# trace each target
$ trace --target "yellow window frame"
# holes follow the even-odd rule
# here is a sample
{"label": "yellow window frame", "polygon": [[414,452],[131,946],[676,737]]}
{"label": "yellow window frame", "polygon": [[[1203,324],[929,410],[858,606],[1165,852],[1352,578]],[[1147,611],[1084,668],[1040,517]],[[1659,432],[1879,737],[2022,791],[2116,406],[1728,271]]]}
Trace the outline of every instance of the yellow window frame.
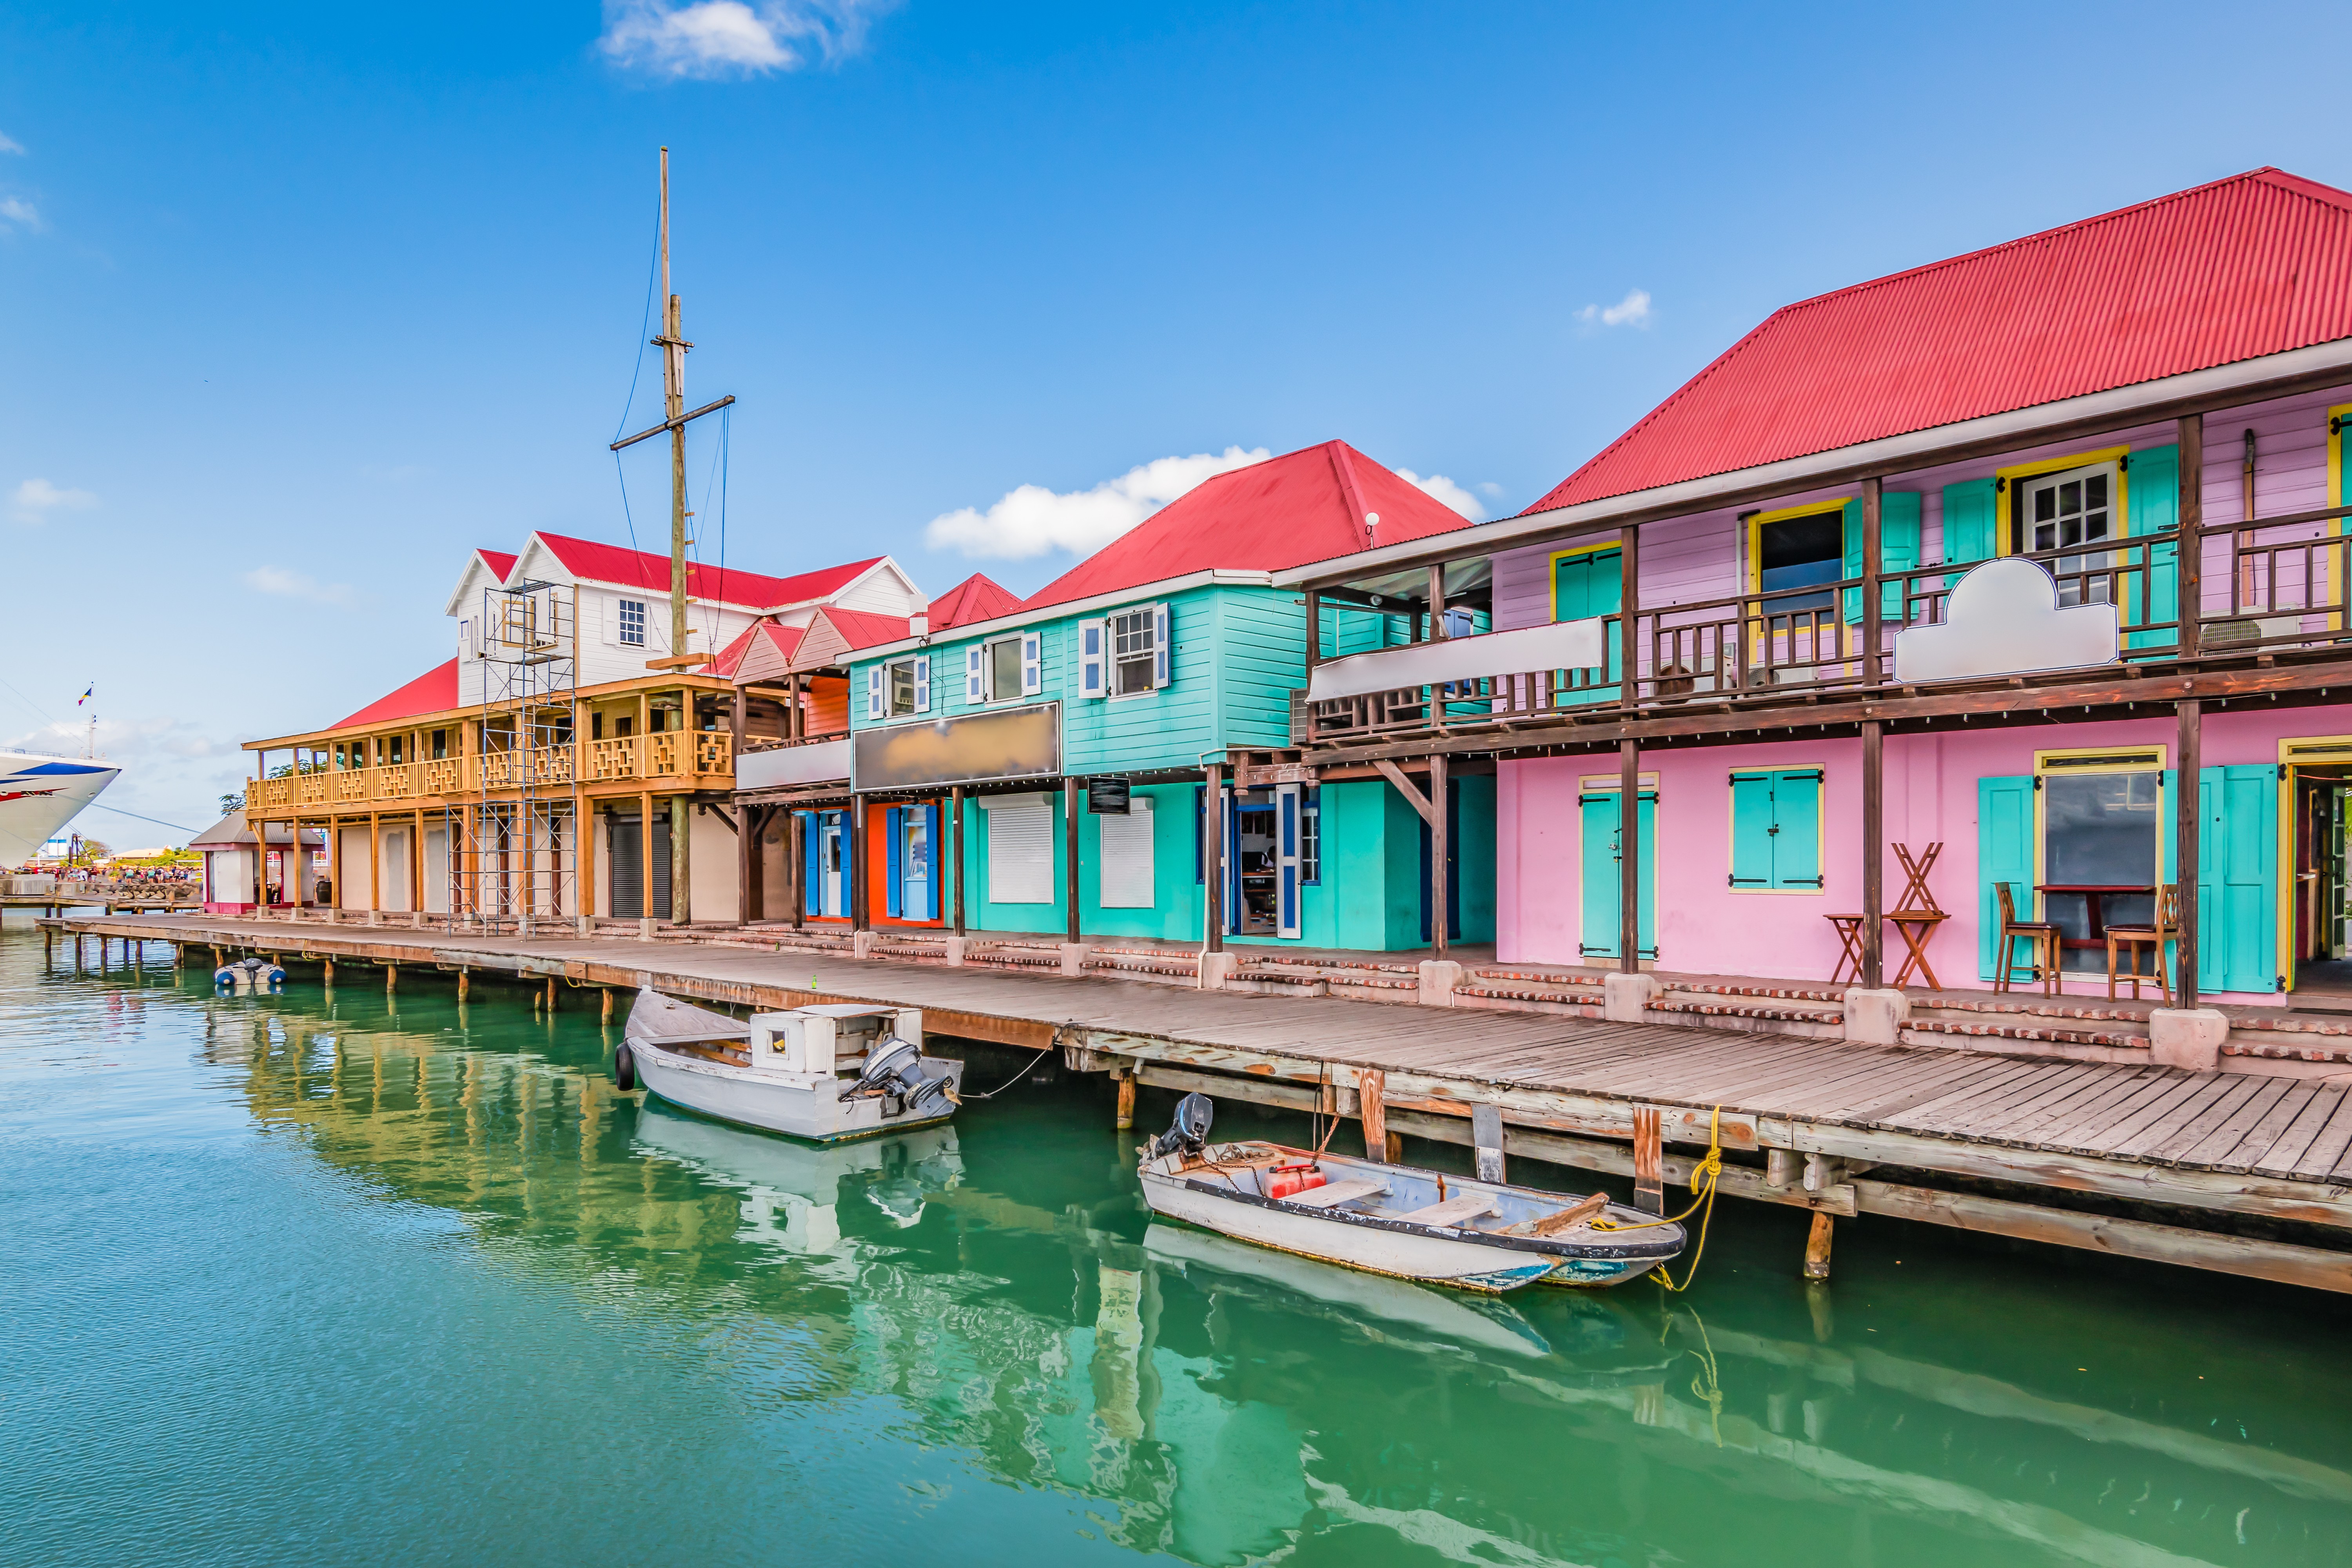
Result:
{"label": "yellow window frame", "polygon": [[[1775,523],[1830,513],[1842,514],[1856,496],[1850,495],[1754,513],[1748,518],[1746,586],[1750,594],[1760,594],[1760,547],[1762,528]],[[1760,616],[1749,636],[1749,658],[1759,663],[1764,659],[1764,620]],[[1839,610],[1837,619],[1840,658],[1853,657],[1850,642],[1860,635],[1858,627],[1850,634]],[[1838,609],[1836,592],[1832,589],[1832,609]]]}
{"label": "yellow window frame", "polygon": [[[1559,617],[1558,600],[1558,567],[1561,562],[1571,556],[1606,551],[1622,551],[1622,535],[1611,534],[1606,539],[1573,545],[1549,553],[1547,563],[1547,594],[1551,622],[1557,624]],[[1624,597],[1621,590],[1621,615]]]}
{"label": "yellow window frame", "polygon": [[2039,781],[2051,774],[2093,770],[2086,765],[2095,761],[2110,763],[2094,770],[2104,773],[2156,772],[2158,775],[2157,811],[2157,864],[2159,887],[2163,871],[2163,826],[2169,795],[2160,778],[2168,764],[2168,750],[2162,742],[2039,750],[2034,754],[2034,919],[2047,918],[2040,885],[2046,880],[2046,791]]}
{"label": "yellow window frame", "polygon": [[[2302,765],[2337,765],[2352,762],[2352,735],[2284,737],[2278,743],[2279,777],[2284,786],[2278,810],[2278,872],[2279,903],[2274,935],[2277,946],[2275,973],[2284,975],[2288,993],[2295,989],[2299,959],[2292,935],[2295,881],[2294,868],[2295,783]],[[2330,435],[2330,505],[2343,504],[2333,497],[2339,483],[2334,450],[2339,437]]]}

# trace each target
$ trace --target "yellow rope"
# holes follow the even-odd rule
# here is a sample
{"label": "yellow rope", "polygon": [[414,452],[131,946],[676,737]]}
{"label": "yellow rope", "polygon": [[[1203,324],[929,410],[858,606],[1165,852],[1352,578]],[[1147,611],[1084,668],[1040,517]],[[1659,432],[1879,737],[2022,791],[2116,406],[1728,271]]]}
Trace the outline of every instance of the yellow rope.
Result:
{"label": "yellow rope", "polygon": [[1710,1149],[1691,1173],[1690,1189],[1696,1196],[1693,1204],[1679,1215],[1643,1222],[1617,1222],[1601,1215],[1589,1222],[1595,1230],[1621,1231],[1678,1225],[1703,1209],[1698,1243],[1690,1269],[1679,1285],[1663,1262],[1654,1272],[1654,1278],[1670,1292],[1685,1291],[1695,1279],[1705,1247],[1722,1163],[1720,1141],[1720,1106],[1710,1114]]}

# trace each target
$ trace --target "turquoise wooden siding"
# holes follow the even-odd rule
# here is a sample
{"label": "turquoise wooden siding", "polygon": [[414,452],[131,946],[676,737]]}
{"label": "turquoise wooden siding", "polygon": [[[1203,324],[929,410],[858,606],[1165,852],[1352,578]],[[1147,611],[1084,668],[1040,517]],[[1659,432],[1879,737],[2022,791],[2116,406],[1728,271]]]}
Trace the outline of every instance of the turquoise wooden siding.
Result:
{"label": "turquoise wooden siding", "polygon": [[[2034,919],[2035,844],[2034,779],[2029,775],[1986,777],[1979,779],[1979,977],[1990,982],[1995,978],[2000,923],[1995,884],[2009,883],[2017,917],[2023,921]],[[2007,955],[2015,966],[2018,953]],[[2021,977],[2013,966],[2012,978]]]}
{"label": "turquoise wooden siding", "polygon": [[[1907,571],[1919,563],[1922,509],[1922,496],[1917,492],[1883,491],[1881,511],[1881,565],[1884,572]],[[1862,503],[1859,499],[1846,502],[1843,516],[1843,573],[1849,577],[1859,577],[1864,571]],[[1887,584],[1882,589],[1882,618],[1892,621],[1902,616],[1902,584]],[[1842,613],[1848,623],[1859,623],[1862,617],[1859,589],[1846,591]]]}
{"label": "turquoise wooden siding", "polygon": [[[2282,979],[2277,941],[2277,768],[2271,764],[2205,767],[2200,781],[2198,980],[2200,990],[2263,993],[2276,991]],[[2171,805],[2178,773],[2167,770],[2164,865],[2167,879],[2178,877],[2178,817]]]}
{"label": "turquoise wooden siding", "polygon": [[1818,890],[1822,888],[1821,847],[1822,773],[1821,769],[1738,771],[1730,775],[1732,804],[1732,850],[1729,886],[1749,890]]}
{"label": "turquoise wooden siding", "polygon": [[1998,499],[1994,478],[1958,481],[1942,489],[1943,562],[1949,564],[1969,563],[1991,558],[1996,552]]}
{"label": "turquoise wooden siding", "polygon": [[990,899],[986,797],[968,801],[961,869],[965,877],[967,929],[982,931],[1040,933],[1063,933],[1066,926],[1062,900],[1066,884],[1066,840],[1059,795],[1057,791],[1049,794],[1053,868],[1053,902],[997,904]]}
{"label": "turquoise wooden siding", "polygon": [[[2129,454],[2126,481],[2130,536],[2137,536],[2175,529],[2179,517],[2178,446],[2136,450]],[[2146,582],[2126,581],[2120,619],[2126,629],[2126,645],[2131,647],[2171,647],[2177,642],[2177,630],[2130,632],[2129,627],[2175,619],[2178,603],[2178,545],[2172,542],[2152,548]]]}
{"label": "turquoise wooden siding", "polygon": [[[1580,952],[1587,957],[1619,957],[1622,918],[1622,879],[1619,831],[1621,805],[1619,791],[1586,790],[1579,798],[1581,819],[1580,848],[1581,910]],[[1656,958],[1655,915],[1655,791],[1644,788],[1640,794],[1637,938],[1640,957]]]}

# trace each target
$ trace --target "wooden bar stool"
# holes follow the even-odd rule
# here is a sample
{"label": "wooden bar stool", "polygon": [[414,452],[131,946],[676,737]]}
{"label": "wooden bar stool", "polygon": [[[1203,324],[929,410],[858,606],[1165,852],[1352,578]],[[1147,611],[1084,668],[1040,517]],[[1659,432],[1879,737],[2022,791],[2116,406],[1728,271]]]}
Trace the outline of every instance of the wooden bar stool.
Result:
{"label": "wooden bar stool", "polygon": [[2139,999],[2139,985],[2145,974],[2140,966],[2139,951],[2143,944],[2154,947],[2160,999],[2169,1005],[2172,999],[2166,945],[2179,935],[2178,884],[2168,884],[2158,888],[2152,926],[2106,926],[2105,931],[2109,999],[2116,999],[2118,946],[2127,949],[2130,966],[2123,977],[2130,981],[2132,1000]]}
{"label": "wooden bar stool", "polygon": [[1842,942],[1842,953],[1829,983],[1833,985],[1859,981],[1861,976],[1863,915],[1855,914],[1832,914],[1824,916],[1832,925]]}
{"label": "wooden bar stool", "polygon": [[2042,982],[2046,994],[2058,995],[2061,929],[2054,921],[2018,921],[2011,885],[2005,881],[1995,882],[2000,923],[1996,955],[1994,990],[1998,993],[2010,991],[2017,941],[2029,942],[2033,981]]}

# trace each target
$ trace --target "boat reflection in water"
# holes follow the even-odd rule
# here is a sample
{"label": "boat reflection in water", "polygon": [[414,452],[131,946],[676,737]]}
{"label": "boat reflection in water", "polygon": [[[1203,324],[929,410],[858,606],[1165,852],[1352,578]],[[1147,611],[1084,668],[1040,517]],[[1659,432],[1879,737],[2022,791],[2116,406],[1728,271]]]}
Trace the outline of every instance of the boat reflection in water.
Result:
{"label": "boat reflection in water", "polygon": [[[214,1002],[213,1058],[230,1068],[254,1117],[394,1200],[436,1206],[535,1269],[664,1329],[751,1405],[799,1420],[778,1446],[866,1455],[879,1491],[909,1453],[949,1457],[999,1531],[987,1555],[1082,1524],[1097,1541],[1206,1565],[1345,1552],[1351,1562],[1807,1564],[2336,1563],[2352,1533],[2351,1429],[2319,1390],[2352,1369],[2280,1307],[2158,1299],[2140,1283],[1970,1251],[1853,1263],[1832,1316],[1809,1312],[1787,1217],[1761,1210],[1720,1216],[1697,1310],[1644,1287],[1610,1293],[1524,1292],[1504,1303],[1466,1299],[1150,1223],[1092,1082],[1034,1084],[953,1125],[825,1149],[710,1123],[617,1093],[604,1076],[610,1043],[576,1015],[524,1028],[517,1010],[404,999],[396,1020],[375,994],[336,1002],[293,996]],[[2268,1314],[2238,1339],[2215,1326],[2256,1310]]]}

